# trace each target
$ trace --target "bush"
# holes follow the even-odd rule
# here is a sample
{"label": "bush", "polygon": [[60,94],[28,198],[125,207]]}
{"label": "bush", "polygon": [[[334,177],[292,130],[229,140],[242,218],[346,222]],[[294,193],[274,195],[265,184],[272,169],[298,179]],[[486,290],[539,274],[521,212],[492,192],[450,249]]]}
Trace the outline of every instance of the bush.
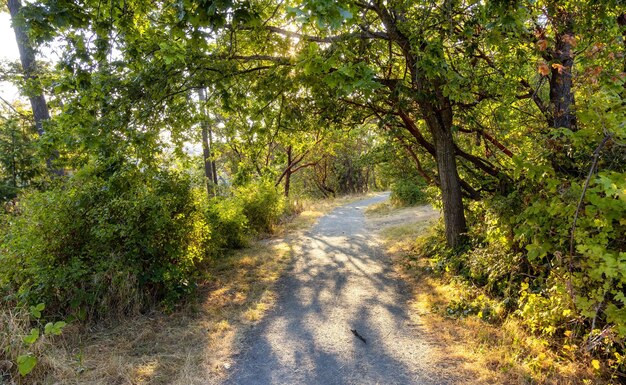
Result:
{"label": "bush", "polygon": [[12,215],[0,259],[0,286],[9,287],[9,294],[21,303],[32,304],[46,302],[48,309],[62,313],[74,313],[80,317],[95,316],[105,313],[132,313],[154,300],[175,301],[193,288],[193,278],[197,275],[196,264],[206,256],[207,244],[210,239],[210,228],[187,178],[171,172],[144,173],[133,166],[125,166],[105,179],[96,169],[84,169],[62,184],[45,192],[31,192],[21,197],[18,214]]}
{"label": "bush", "polygon": [[210,201],[206,212],[207,216],[207,220],[211,225],[212,234],[211,235],[211,246],[212,250],[211,255],[216,256],[222,251],[228,249],[238,249],[246,246],[246,236],[248,232],[248,219],[244,213],[242,205],[235,199],[225,199],[221,197],[215,198]]}
{"label": "bush", "polygon": [[427,199],[427,196],[424,190],[426,188],[425,184],[414,179],[400,179],[391,184],[391,199],[394,204],[400,206],[408,206],[426,203]]}
{"label": "bush", "polygon": [[256,233],[271,233],[285,210],[285,200],[283,196],[270,181],[264,181],[262,182],[251,183],[235,189],[235,196],[242,208],[243,213],[246,217],[248,221],[249,229]]}

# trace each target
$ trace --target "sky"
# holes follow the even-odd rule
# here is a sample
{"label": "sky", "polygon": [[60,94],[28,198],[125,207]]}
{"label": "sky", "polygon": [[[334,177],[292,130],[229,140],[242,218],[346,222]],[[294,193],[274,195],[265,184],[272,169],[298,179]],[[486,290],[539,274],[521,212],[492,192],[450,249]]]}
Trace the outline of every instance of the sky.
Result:
{"label": "sky", "polygon": [[[19,53],[15,39],[14,31],[11,27],[10,16],[8,13],[0,13],[0,61],[8,60],[13,61],[19,59]],[[15,100],[19,97],[19,93],[16,87],[7,82],[0,82],[0,96],[5,99],[11,101]]]}

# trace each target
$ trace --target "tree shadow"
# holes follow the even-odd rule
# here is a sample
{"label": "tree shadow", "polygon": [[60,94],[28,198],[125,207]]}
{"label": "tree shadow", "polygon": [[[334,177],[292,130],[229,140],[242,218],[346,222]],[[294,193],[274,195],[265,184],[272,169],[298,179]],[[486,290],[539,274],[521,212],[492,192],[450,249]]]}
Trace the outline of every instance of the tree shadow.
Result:
{"label": "tree shadow", "polygon": [[[339,208],[325,217],[308,233],[300,255],[294,261],[287,274],[279,281],[277,291],[281,293],[276,306],[260,323],[247,332],[243,339],[245,347],[226,384],[433,384],[448,383],[450,379],[440,378],[432,367],[428,355],[429,345],[420,338],[419,326],[414,324],[406,310],[406,303],[410,298],[410,289],[396,277],[391,266],[365,228],[361,209],[381,199],[377,198],[359,202]],[[353,329],[366,339],[366,344],[351,333]]]}

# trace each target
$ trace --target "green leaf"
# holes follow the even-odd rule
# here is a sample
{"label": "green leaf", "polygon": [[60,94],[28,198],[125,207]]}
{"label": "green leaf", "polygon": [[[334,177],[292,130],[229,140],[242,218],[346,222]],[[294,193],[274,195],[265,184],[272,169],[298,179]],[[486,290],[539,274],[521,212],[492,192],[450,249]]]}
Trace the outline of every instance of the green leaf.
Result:
{"label": "green leaf", "polygon": [[41,313],[45,308],[45,304],[43,303],[39,303],[38,305],[34,306],[30,306],[30,312],[32,316],[38,319],[41,318]]}
{"label": "green leaf", "polygon": [[50,322],[45,325],[44,330],[45,335],[59,335],[62,333],[62,329],[66,326],[66,322],[61,321],[54,323]]}
{"label": "green leaf", "polygon": [[352,19],[353,16],[351,12],[345,9],[341,8],[339,8],[339,12],[341,16],[342,17],[346,20],[348,20]]}
{"label": "green leaf", "polygon": [[17,361],[18,368],[20,375],[25,376],[32,372],[37,363],[37,359],[30,354],[22,355],[18,356]]}
{"label": "green leaf", "polygon": [[287,9],[287,16],[291,18],[298,16],[302,16],[304,13],[300,8],[288,6]]}
{"label": "green leaf", "polygon": [[32,328],[30,334],[24,337],[23,338],[23,342],[24,342],[28,344],[32,344],[36,342],[40,335],[40,333],[39,329],[35,328]]}

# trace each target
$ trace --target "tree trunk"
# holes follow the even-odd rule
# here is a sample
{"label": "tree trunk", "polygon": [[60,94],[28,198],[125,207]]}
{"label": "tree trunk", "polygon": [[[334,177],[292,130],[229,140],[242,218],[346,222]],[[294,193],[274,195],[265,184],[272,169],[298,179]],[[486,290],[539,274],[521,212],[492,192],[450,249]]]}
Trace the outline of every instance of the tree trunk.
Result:
{"label": "tree trunk", "polygon": [[[428,77],[419,70],[417,54],[429,46],[414,47],[409,39],[398,27],[398,20],[404,20],[403,11],[395,10],[389,11],[384,4],[378,2],[371,7],[379,16],[391,41],[396,42],[401,49],[406,62],[406,66],[411,76],[412,87],[415,93],[414,99],[417,103],[435,143],[435,150],[442,197],[446,237],[448,246],[455,247],[461,243],[466,227],[461,191],[461,185],[456,165],[456,148],[451,131],[453,113],[450,100],[442,94],[442,81],[436,77]],[[414,132],[410,130],[411,134],[415,136]]]}
{"label": "tree trunk", "polygon": [[[626,13],[621,13],[617,18],[618,25],[622,28],[622,42],[624,49],[625,53],[626,51],[626,27],[626,17]],[[625,72],[626,74],[626,55],[624,55],[623,60],[623,72]],[[626,83],[623,84],[624,89],[626,89]]]}
{"label": "tree trunk", "polygon": [[455,247],[462,242],[467,229],[462,198],[462,190],[460,178],[458,174],[456,160],[456,148],[451,131],[452,117],[452,111],[447,99],[442,99],[440,108],[424,100],[420,105],[429,130],[434,140],[439,180],[442,198],[446,238],[448,246]]}
{"label": "tree trunk", "polygon": [[[573,31],[573,16],[566,11],[558,9],[558,7],[552,5],[547,9],[553,21],[552,26],[555,31],[555,45],[553,49],[548,51],[548,58],[552,65],[549,84],[550,88],[549,93],[549,107],[551,118],[551,126],[556,129],[565,128],[573,131],[577,131],[577,121],[575,111],[575,101],[573,89],[573,72],[575,35]],[[567,175],[574,176],[581,176],[585,172],[576,165],[571,153],[571,140],[563,135],[548,139],[547,143],[551,153],[549,159],[554,169]]]}
{"label": "tree trunk", "polygon": [[567,26],[564,31],[557,34],[554,56],[554,61],[558,64],[551,69],[550,88],[550,102],[553,118],[553,128],[566,128],[575,131],[577,126],[576,117],[574,109],[573,76],[572,70],[574,62],[574,57],[572,43],[574,40],[574,34],[571,30],[571,26]]}
{"label": "tree trunk", "polygon": [[439,180],[442,198],[446,239],[448,247],[456,247],[463,241],[467,228],[463,205],[461,180],[458,174],[456,159],[457,149],[452,134],[453,112],[450,100],[442,94],[439,82],[435,79],[425,79],[415,69],[412,70],[418,95],[416,99],[434,142]]}
{"label": "tree trunk", "polygon": [[290,189],[290,183],[291,173],[292,172],[288,171],[287,172],[285,175],[284,196],[288,198],[289,197]]}
{"label": "tree trunk", "polygon": [[[20,54],[20,58],[25,80],[38,83],[37,72],[37,64],[35,58],[35,51],[31,44],[24,26],[20,25],[18,20],[22,5],[20,0],[8,0],[7,5],[9,9],[18,48]],[[44,123],[50,119],[49,112],[43,92],[36,95],[28,95],[32,109],[36,130],[40,137],[45,134]],[[58,153],[53,150],[53,154],[46,159],[46,163],[49,170],[53,173],[60,176],[64,174],[63,169],[55,169],[52,164],[54,160],[58,158]]]}
{"label": "tree trunk", "polygon": [[284,189],[284,193],[285,197],[289,197],[290,187],[290,179],[292,172],[292,161],[293,163],[292,156],[292,146],[290,145],[287,149],[287,169],[285,170],[285,174],[284,176],[285,180]]}
{"label": "tree trunk", "polygon": [[215,181],[214,172],[214,167],[211,160],[211,151],[209,135],[209,125],[208,118],[206,115],[205,104],[207,99],[205,89],[201,88],[197,90],[200,104],[200,108],[202,116],[201,124],[202,138],[203,160],[204,170],[206,182],[207,192],[209,199],[215,196],[215,192],[214,185]]}
{"label": "tree trunk", "polygon": [[[218,184],[218,176],[216,168],[216,164],[215,160],[211,158],[211,165],[213,180],[214,187],[217,188]],[[213,135],[212,130],[209,126],[208,133],[208,140],[209,156],[212,158],[211,150],[213,147]]]}

